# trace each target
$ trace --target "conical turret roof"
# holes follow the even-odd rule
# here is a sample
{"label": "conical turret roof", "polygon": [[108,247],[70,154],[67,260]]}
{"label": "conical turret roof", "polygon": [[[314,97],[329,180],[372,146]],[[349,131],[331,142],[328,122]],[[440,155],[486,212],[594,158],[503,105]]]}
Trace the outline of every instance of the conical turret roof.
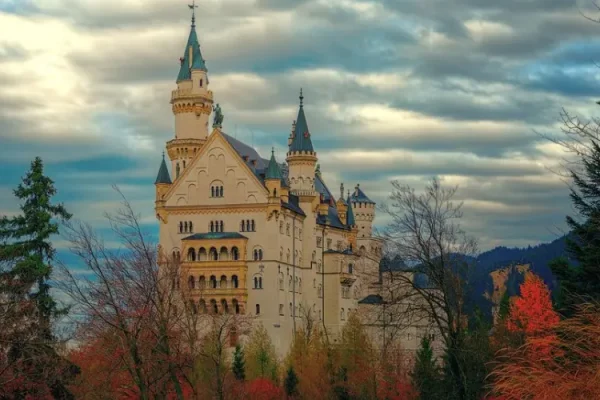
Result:
{"label": "conical turret roof", "polygon": [[168,170],[165,160],[164,154],[163,152],[163,156],[161,164],[155,182],[155,184],[170,184],[172,183]]}

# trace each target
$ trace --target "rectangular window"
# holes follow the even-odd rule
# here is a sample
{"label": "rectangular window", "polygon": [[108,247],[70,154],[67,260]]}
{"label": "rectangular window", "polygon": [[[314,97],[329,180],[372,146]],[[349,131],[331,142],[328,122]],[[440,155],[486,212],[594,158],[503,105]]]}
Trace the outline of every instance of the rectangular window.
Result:
{"label": "rectangular window", "polygon": [[331,249],[332,239],[327,239],[327,250],[330,250]]}
{"label": "rectangular window", "polygon": [[279,315],[282,316],[284,315],[284,306],[285,305],[281,304],[279,306]]}
{"label": "rectangular window", "polygon": [[317,237],[317,247],[320,248],[322,247],[322,239],[321,237]]}

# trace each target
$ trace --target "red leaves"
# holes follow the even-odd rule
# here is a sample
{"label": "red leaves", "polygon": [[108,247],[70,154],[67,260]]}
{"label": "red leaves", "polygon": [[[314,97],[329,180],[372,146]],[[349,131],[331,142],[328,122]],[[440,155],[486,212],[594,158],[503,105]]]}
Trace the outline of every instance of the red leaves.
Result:
{"label": "red leaves", "polygon": [[252,400],[278,400],[284,397],[282,388],[274,384],[271,380],[263,378],[259,378],[247,383],[245,389],[245,399]]}
{"label": "red leaves", "polygon": [[515,298],[511,304],[509,318],[507,322],[507,326],[510,331],[522,331],[528,336],[545,335],[557,326],[559,322],[559,316],[553,309],[549,290],[542,280],[537,276],[529,272],[525,277],[525,282],[520,286],[521,296]]}

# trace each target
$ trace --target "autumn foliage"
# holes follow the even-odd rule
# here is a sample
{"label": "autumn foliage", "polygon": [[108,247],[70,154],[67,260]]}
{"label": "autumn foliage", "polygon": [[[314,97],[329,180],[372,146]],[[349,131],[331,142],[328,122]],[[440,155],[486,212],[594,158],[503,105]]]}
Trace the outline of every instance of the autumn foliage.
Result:
{"label": "autumn foliage", "polygon": [[542,280],[536,275],[532,273],[527,273],[524,282],[520,287],[521,295],[513,299],[510,308],[510,312],[507,324],[508,330],[522,332],[528,336],[533,336],[544,335],[549,332],[559,324],[559,316],[553,308],[549,290]]}

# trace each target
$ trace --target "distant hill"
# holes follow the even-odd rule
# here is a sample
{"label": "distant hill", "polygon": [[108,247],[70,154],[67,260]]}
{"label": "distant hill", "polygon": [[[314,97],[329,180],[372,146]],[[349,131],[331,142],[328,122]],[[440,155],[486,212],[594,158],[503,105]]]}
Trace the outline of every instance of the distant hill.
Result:
{"label": "distant hill", "polygon": [[548,264],[557,257],[567,257],[566,244],[566,235],[548,243],[522,248],[509,248],[501,246],[480,254],[476,260],[477,267],[472,270],[472,274],[469,279],[470,283],[470,289],[468,295],[470,308],[478,306],[486,315],[491,316],[491,309],[492,303],[497,303],[498,297],[503,295],[505,290],[508,291],[509,296],[519,295],[519,287],[523,280],[523,273],[528,270],[540,276],[552,291],[556,287],[556,283]]}

